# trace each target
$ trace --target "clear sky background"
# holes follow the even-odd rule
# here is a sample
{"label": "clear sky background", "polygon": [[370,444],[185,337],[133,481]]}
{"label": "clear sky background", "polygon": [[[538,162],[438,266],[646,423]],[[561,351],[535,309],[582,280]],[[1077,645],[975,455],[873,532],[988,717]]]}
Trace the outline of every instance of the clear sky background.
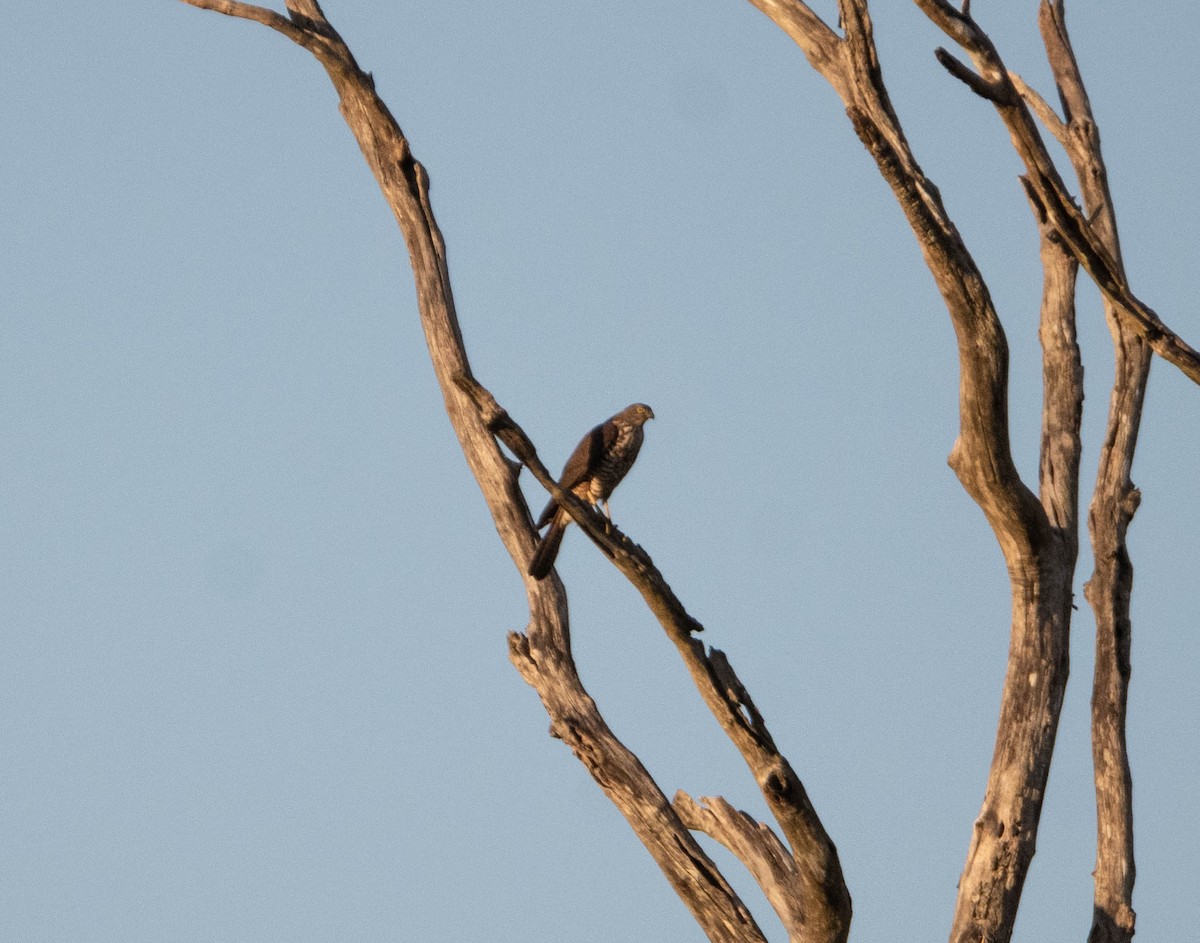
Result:
{"label": "clear sky background", "polygon": [[[702,936],[631,832],[547,725],[541,706],[506,659],[505,633],[525,626],[524,594],[446,421],[421,337],[405,246],[314,59],[269,30],[161,0],[10,5],[1,34],[0,234],[0,938],[18,943],[177,941],[699,941]],[[472,3],[326,2],[326,12],[370,71],[429,171],[473,367],[557,468],[585,429],[636,399],[655,407],[642,456],[612,508],[738,669],[837,842],[855,903],[857,943],[944,939],[991,752],[1009,628],[1008,584],[995,538],[944,462],[957,432],[957,369],[951,325],[902,217],[830,90],[786,37],[744,0]],[[1130,733],[1136,792],[1139,942],[1178,943],[1200,926],[1199,801],[1200,391],[1161,361],[1153,373],[1134,477],[1145,497],[1129,538],[1137,571]],[[1071,3],[1070,23],[1101,127],[1133,287],[1194,346],[1200,342],[1195,285],[1200,237],[1195,3]],[[944,74],[931,53],[943,40],[910,3],[875,3],[883,70],[912,143],[988,279],[1011,339],[1013,451],[1028,481],[1036,474],[1040,387],[1037,242],[1006,135],[990,108]],[[608,720],[671,794],[678,787],[766,814],[749,775],[697,698],[671,646],[620,575],[576,532],[561,553],[581,674]],[[1084,940],[1090,919],[1094,819],[1088,731],[1092,620],[1080,592],[1092,563],[1081,557],[1071,681],[1018,940]],[[1085,494],[1090,494],[1111,374],[1110,341],[1094,291],[1081,292],[1080,330],[1087,366]],[[1050,96],[1031,3],[974,5],[1011,66]],[[774,940],[781,930],[734,861],[713,851]]]}

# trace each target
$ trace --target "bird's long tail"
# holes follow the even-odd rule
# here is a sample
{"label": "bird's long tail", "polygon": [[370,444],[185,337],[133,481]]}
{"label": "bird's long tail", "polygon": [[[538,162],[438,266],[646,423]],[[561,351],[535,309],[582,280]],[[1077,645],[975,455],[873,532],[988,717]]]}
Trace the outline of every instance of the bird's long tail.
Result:
{"label": "bird's long tail", "polygon": [[549,528],[539,544],[528,569],[529,575],[538,580],[542,580],[548,575],[554,564],[568,523],[570,518],[560,510],[553,517]]}

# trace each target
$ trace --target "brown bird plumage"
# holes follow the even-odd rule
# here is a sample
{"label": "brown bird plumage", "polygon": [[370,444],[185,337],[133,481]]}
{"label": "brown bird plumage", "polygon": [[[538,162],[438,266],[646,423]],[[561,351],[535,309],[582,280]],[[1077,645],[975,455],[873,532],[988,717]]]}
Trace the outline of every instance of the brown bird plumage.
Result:
{"label": "brown bird plumage", "polygon": [[[560,486],[590,504],[602,504],[605,515],[609,517],[608,498],[633,465],[643,442],[643,424],[655,415],[648,405],[635,403],[594,428],[579,443],[566,463],[559,481]],[[572,519],[552,498],[537,521],[537,529],[550,525],[539,545],[529,566],[529,574],[539,580],[548,575],[554,563],[566,528]]]}

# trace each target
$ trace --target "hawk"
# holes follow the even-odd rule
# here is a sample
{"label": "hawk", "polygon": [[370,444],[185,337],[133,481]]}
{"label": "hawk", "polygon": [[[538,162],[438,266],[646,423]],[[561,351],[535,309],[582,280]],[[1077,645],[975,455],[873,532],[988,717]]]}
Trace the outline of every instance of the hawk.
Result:
{"label": "hawk", "polygon": [[[608,498],[633,465],[643,442],[643,424],[655,416],[650,406],[636,402],[594,428],[579,443],[564,466],[558,485],[591,505],[602,504],[605,516],[609,518]],[[553,566],[567,526],[572,519],[552,498],[535,524],[538,530],[549,524],[549,528],[540,542],[529,567],[528,573],[538,581],[546,577]]]}

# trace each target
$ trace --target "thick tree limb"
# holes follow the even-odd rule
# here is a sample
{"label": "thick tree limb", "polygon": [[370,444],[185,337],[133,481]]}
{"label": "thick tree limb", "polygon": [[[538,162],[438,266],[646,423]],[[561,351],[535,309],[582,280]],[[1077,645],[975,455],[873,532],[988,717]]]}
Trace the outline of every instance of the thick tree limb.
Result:
{"label": "thick tree limb", "polygon": [[[1114,342],[1115,372],[1107,424],[1089,516],[1089,530],[1093,547],[1094,571],[1084,590],[1096,620],[1096,654],[1092,701],[1092,745],[1097,808],[1097,859],[1094,874],[1094,911],[1089,943],[1130,943],[1136,921],[1132,905],[1135,870],[1133,838],[1132,786],[1125,727],[1130,670],[1132,567],[1126,545],[1126,531],[1137,508],[1139,495],[1130,478],[1151,359],[1147,345],[1118,313],[1112,301],[1106,301],[1106,316]],[[1063,0],[1043,0],[1039,10],[1039,25],[1066,119],[1059,126],[1049,125],[1063,145],[1074,168],[1092,228],[1124,278],[1115,214],[1096,123],[1066,27]],[[1040,117],[1045,111],[1034,102],[1032,106]]]}
{"label": "thick tree limb", "polygon": [[559,580],[536,581],[524,575],[536,541],[530,516],[516,480],[516,471],[505,457],[472,400],[456,382],[471,373],[454,307],[444,244],[430,205],[428,178],[391,113],[375,93],[372,77],[360,70],[348,48],[312,0],[291,0],[289,18],[246,4],[217,0],[184,0],[194,6],[264,23],[313,53],[327,71],[340,98],[340,108],[402,230],[414,272],[421,321],[449,417],[505,545],[524,579],[530,612],[528,635],[509,636],[510,658],[538,693],[552,721],[552,730],[567,743],[633,828],[711,941],[726,943],[762,943],[763,937],[752,916],[704,852],[637,758],[614,736],[580,682],[570,652],[567,602]]}
{"label": "thick tree limb", "polygon": [[[1132,894],[1135,876],[1132,813],[1132,784],[1125,733],[1130,661],[1132,567],[1124,539],[1140,498],[1130,479],[1152,349],[1200,383],[1196,353],[1168,330],[1128,289],[1096,123],[1066,28],[1063,0],[1042,0],[1038,21],[1065,115],[1061,120],[1049,105],[1016,76],[1004,73],[1024,102],[1023,106],[992,97],[1026,166],[1043,168],[1039,198],[1055,203],[1058,232],[1102,290],[1115,353],[1115,377],[1089,521],[1095,569],[1084,591],[1097,619],[1096,660],[1092,702],[1092,736],[1098,823],[1094,913],[1089,943],[1130,943],[1134,929]],[[1028,114],[1030,108],[1064,147],[1077,175],[1088,219],[1074,209],[1056,172],[1044,172],[1052,164]],[[993,47],[971,40],[966,46],[977,59],[1002,67]]]}
{"label": "thick tree limb", "polygon": [[984,511],[1008,560],[1010,571],[1026,569],[1032,550],[1047,540],[1046,520],[1035,497],[1020,479],[1011,456],[1007,413],[1008,345],[984,279],[942,203],[940,194],[916,161],[891,104],[878,63],[869,16],[864,0],[844,0],[838,5],[845,30],[842,84],[850,91],[844,98],[849,118],[902,207],[949,312],[958,341],[960,372],[959,402],[960,431],[949,460],[966,489]]}
{"label": "thick tree limb", "polygon": [[[884,86],[865,0],[838,0],[843,33],[839,55],[828,52],[821,29],[810,26],[798,44],[843,100],[850,120],[900,204],[948,309],[958,342],[960,370],[960,431],[949,460],[963,485],[984,512],[1004,552],[1012,589],[1012,634],[996,742],[986,793],[962,876],[951,940],[955,943],[1003,943],[1010,938],[1024,880],[1033,852],[1067,675],[1067,651],[1074,555],[1071,541],[1064,539],[1071,518],[1069,490],[1053,489],[1045,507],[1020,479],[1011,458],[1007,410],[1008,351],[1004,333],[984,280],[943,205],[936,187],[926,178],[909,147]],[[968,6],[961,12],[943,3],[936,5],[948,32],[969,44],[976,40]],[[1056,437],[1052,468],[1070,475],[1069,442],[1063,448]],[[982,67],[976,80],[980,88],[1000,89],[1002,77]],[[790,35],[807,24],[793,17],[780,24]],[[751,0],[775,19],[774,8]]]}
{"label": "thick tree limb", "polygon": [[[923,10],[970,53],[978,66],[998,76],[999,94],[981,88],[939,56],[949,70],[996,106],[1027,169],[1036,200],[1057,227],[1059,236],[1105,294],[1106,317],[1113,335],[1116,363],[1108,422],[1089,518],[1095,569],[1084,591],[1096,615],[1097,635],[1092,707],[1092,729],[1098,820],[1094,915],[1089,943],[1128,943],[1134,931],[1132,893],[1134,878],[1131,778],[1124,735],[1130,664],[1130,605],[1132,570],[1125,543],[1125,532],[1137,508],[1138,495],[1129,478],[1136,443],[1152,349],[1200,383],[1200,358],[1128,289],[1096,123],[1065,25],[1065,6],[1062,0],[1042,0],[1038,23],[1066,117],[1061,120],[1044,100],[1004,68],[997,51],[972,22],[964,35],[963,24],[940,0],[916,0]],[[1064,146],[1079,180],[1087,217],[1075,209],[1030,116],[1031,109]],[[1003,88],[1006,84],[1020,95],[1016,100]]]}
{"label": "thick tree limb", "polygon": [[1082,408],[1084,395],[1082,362],[1075,329],[1075,290],[1078,264],[1063,247],[1057,232],[1045,217],[1035,192],[1027,184],[1027,192],[1038,223],[1043,274],[1043,288],[1039,333],[1043,354],[1043,401],[1039,480],[1041,500],[1054,533],[1064,546],[1064,552],[1073,562],[1078,552],[1078,506]]}

